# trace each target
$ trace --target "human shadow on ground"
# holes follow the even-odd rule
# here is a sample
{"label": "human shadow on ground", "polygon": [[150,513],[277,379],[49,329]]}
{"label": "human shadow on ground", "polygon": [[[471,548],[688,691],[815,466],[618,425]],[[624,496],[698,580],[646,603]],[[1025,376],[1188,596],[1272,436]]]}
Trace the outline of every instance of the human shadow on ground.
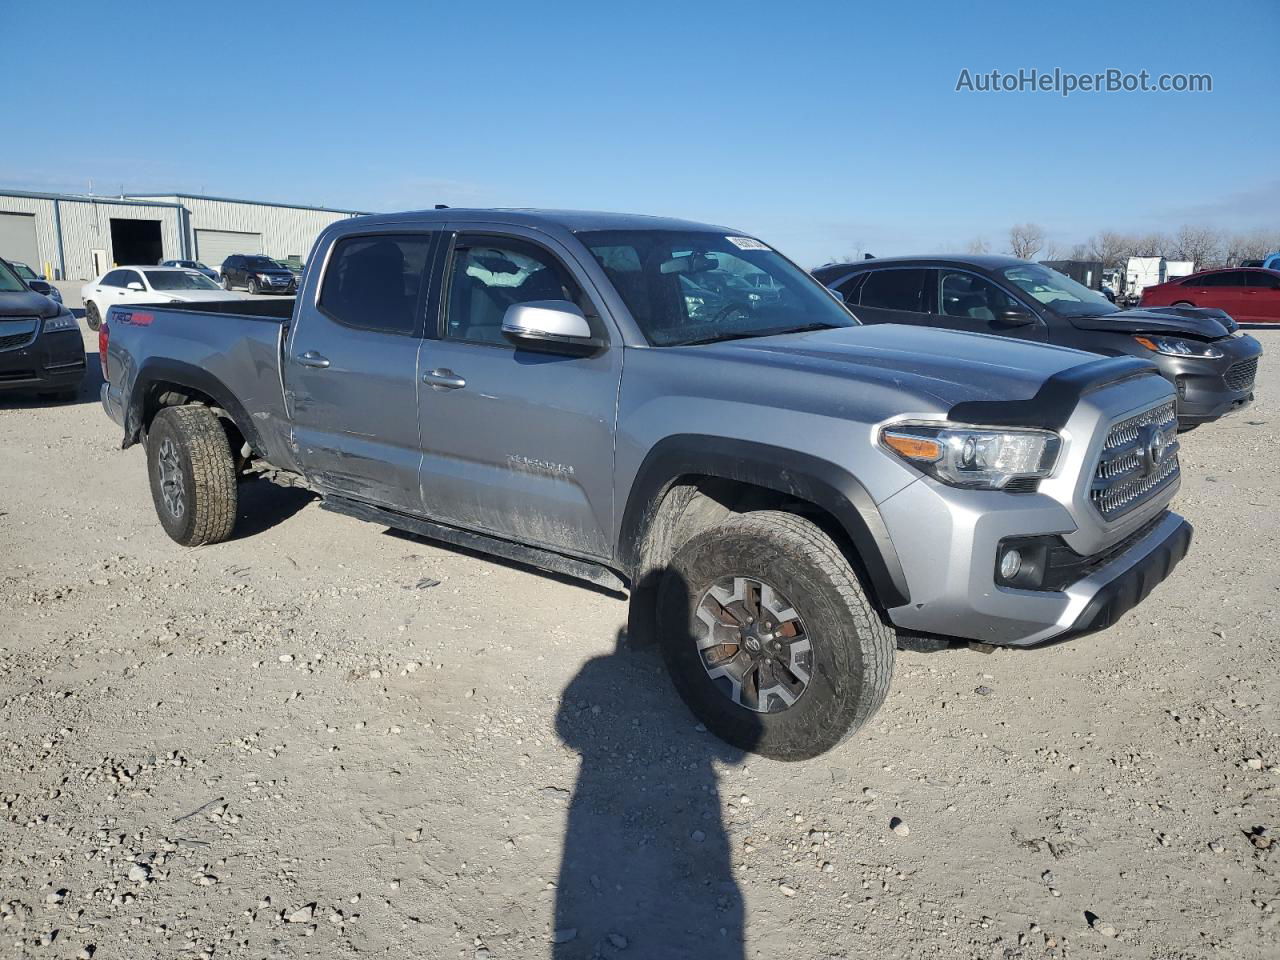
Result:
{"label": "human shadow on ground", "polygon": [[[631,648],[620,629],[614,652],[589,660],[564,689],[555,728],[562,741],[581,756],[580,772],[571,798],[556,896],[553,953],[554,960],[582,960],[625,955],[664,959],[741,960],[745,957],[743,897],[732,875],[732,847],[723,820],[717,766],[741,764],[749,754],[723,742],[700,726],[677,697],[655,647]],[[678,639],[697,646],[693,636]]]}

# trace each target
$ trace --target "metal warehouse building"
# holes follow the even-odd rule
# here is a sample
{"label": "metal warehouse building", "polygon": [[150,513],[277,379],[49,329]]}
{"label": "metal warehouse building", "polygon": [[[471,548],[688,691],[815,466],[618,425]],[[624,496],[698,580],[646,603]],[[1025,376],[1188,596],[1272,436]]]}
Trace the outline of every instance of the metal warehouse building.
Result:
{"label": "metal warehouse building", "polygon": [[22,261],[54,279],[89,280],[117,264],[149,265],[164,259],[196,259],[216,268],[232,253],[260,253],[278,259],[305,260],[318,233],[329,224],[364,212],[179,194],[112,197],[0,190],[0,258]]}

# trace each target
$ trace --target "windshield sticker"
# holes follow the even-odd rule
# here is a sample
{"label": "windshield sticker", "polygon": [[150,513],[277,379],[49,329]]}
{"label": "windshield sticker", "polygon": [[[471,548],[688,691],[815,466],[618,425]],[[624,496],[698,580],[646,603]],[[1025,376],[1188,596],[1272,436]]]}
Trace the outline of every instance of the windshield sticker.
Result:
{"label": "windshield sticker", "polygon": [[745,237],[728,236],[726,239],[740,250],[763,250],[767,251],[772,248],[753,238]]}

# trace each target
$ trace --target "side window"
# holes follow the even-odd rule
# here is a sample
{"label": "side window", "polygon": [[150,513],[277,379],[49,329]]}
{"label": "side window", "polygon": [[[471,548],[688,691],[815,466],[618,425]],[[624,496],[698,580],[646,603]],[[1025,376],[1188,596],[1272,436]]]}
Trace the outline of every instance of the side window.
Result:
{"label": "side window", "polygon": [[994,322],[999,312],[1017,306],[1011,297],[989,280],[967,272],[941,270],[940,274],[939,301],[939,313],[946,316],[968,318],[984,322]]}
{"label": "side window", "polygon": [[348,326],[410,336],[418,330],[419,295],[431,246],[431,234],[419,234],[360,236],[339,240],[331,253],[320,293],[318,307],[334,320]]}
{"label": "side window", "polygon": [[500,330],[506,309],[513,304],[547,300],[570,300],[589,314],[593,312],[578,285],[555,256],[533,244],[514,239],[494,239],[460,236],[456,244],[451,266],[448,306],[444,336],[448,338],[478,343],[511,346]]}
{"label": "side window", "polygon": [[859,302],[861,306],[904,311],[925,312],[924,293],[928,270],[907,268],[877,270],[870,273],[859,292]]}
{"label": "side window", "polygon": [[142,283],[142,278],[136,271],[130,270],[121,270],[119,286],[126,286],[130,283]]}
{"label": "side window", "polygon": [[101,282],[101,286],[124,287],[124,282],[122,278],[125,271],[113,270],[104,275]]}
{"label": "side window", "polygon": [[859,290],[869,273],[858,273],[846,280],[836,288],[842,294],[847,304],[858,304]]}
{"label": "side window", "polygon": [[1208,274],[1201,278],[1199,286],[1208,287],[1224,287],[1241,285],[1236,282],[1237,272],[1233,271],[1223,271]]}

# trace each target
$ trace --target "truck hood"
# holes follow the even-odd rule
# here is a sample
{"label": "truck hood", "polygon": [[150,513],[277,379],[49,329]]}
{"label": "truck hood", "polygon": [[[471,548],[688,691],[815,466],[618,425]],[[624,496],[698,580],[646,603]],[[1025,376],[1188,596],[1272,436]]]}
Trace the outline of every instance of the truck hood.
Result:
{"label": "truck hood", "polygon": [[0,292],[0,317],[34,317],[49,318],[59,315],[62,311],[62,307],[51,299],[35,292],[23,291],[19,292]]}
{"label": "truck hood", "polygon": [[824,375],[846,380],[880,383],[935,400],[943,410],[963,401],[1021,400],[1034,396],[1045,380],[1060,371],[1099,359],[1096,355],[1081,351],[996,336],[894,324],[877,324],[674,348],[699,352],[718,359],[761,366],[761,382],[772,381],[787,370],[800,374]]}
{"label": "truck hood", "polygon": [[1189,307],[1148,307],[1125,310],[1097,317],[1070,318],[1071,324],[1081,330],[1128,333],[1183,334],[1206,340],[1214,340],[1228,336],[1237,329],[1237,324],[1226,312],[1218,309]]}

